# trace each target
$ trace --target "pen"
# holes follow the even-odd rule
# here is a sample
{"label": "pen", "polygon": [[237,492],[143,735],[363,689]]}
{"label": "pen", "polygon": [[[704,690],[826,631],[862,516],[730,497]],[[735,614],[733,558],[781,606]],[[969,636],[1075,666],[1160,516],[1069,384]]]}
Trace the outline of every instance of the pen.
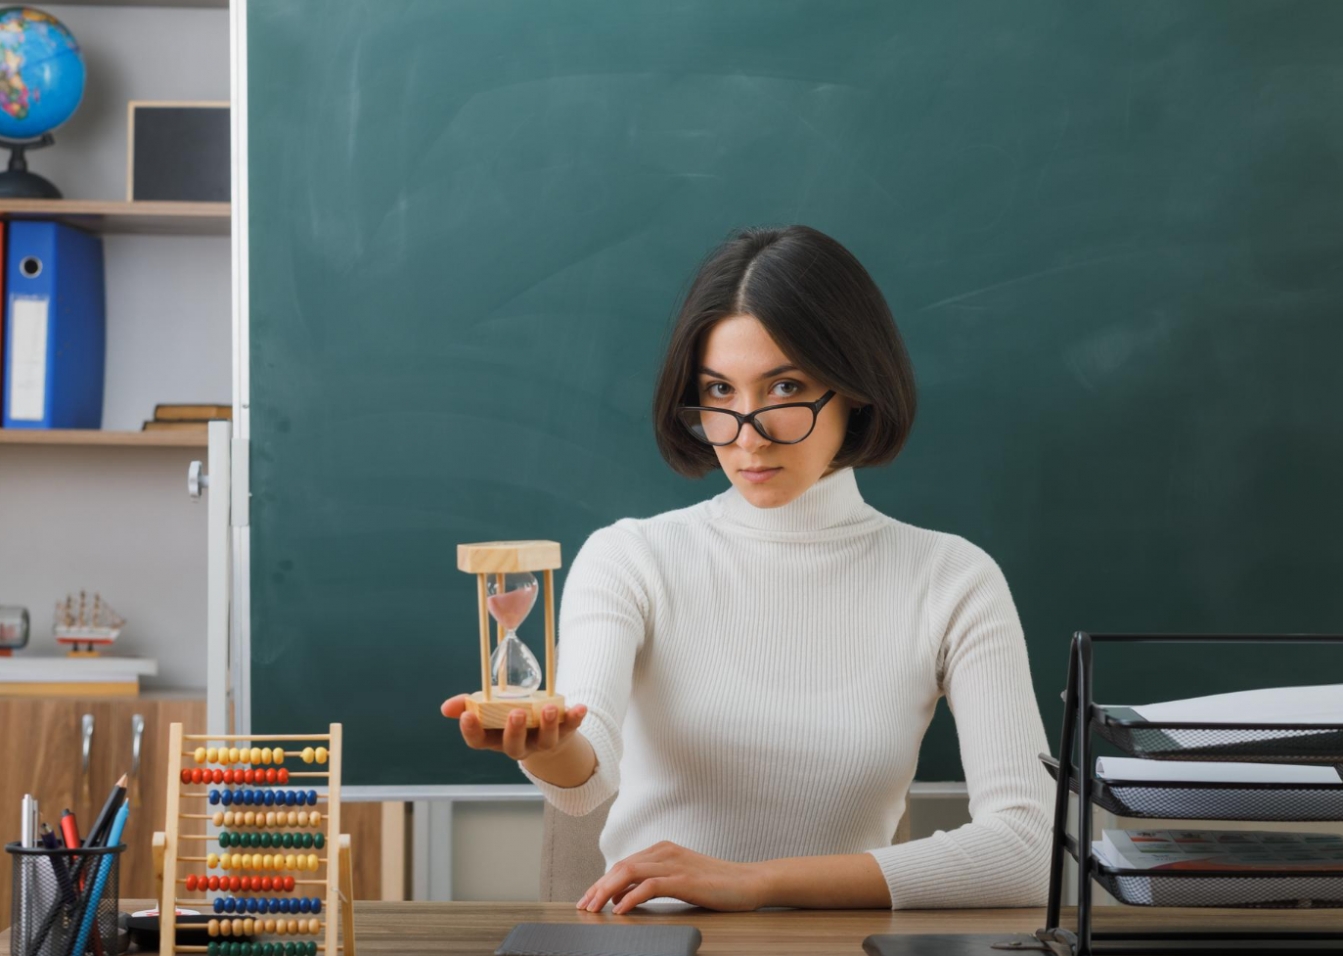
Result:
{"label": "pen", "polygon": [[[67,952],[67,956],[77,956],[84,953],[90,933],[95,925],[99,901],[109,876],[114,860],[114,854],[102,854],[100,863],[88,897],[79,932],[72,949]],[[112,823],[105,845],[111,848],[120,844],[124,827],[129,813],[129,802],[123,802]]]}

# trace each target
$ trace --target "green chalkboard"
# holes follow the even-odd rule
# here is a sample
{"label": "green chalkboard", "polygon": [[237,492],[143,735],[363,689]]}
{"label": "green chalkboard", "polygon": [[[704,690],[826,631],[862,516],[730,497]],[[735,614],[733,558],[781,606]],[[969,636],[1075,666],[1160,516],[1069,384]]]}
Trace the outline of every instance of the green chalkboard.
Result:
{"label": "green chalkboard", "polygon": [[[700,256],[740,224],[806,222],[839,238],[871,269],[907,337],[921,386],[921,412],[906,453],[891,467],[857,474],[864,496],[887,515],[967,536],[1000,562],[1020,607],[1047,729],[1056,740],[1067,642],[1073,630],[1328,631],[1343,625],[1343,389],[1343,3],[1317,1],[971,0],[565,0],[253,0],[248,3],[253,717],[259,730],[346,724],[348,783],[399,785],[522,781],[508,760],[467,751],[436,709],[444,696],[479,684],[473,580],[454,569],[457,542],[514,538],[555,538],[569,561],[590,532],[617,519],[678,508],[723,490],[721,474],[697,483],[674,476],[657,455],[647,409],[670,315]],[[1279,682],[1343,680],[1337,648],[1265,655],[1101,652],[1099,694],[1124,703]],[[960,776],[953,724],[943,712],[924,743],[920,779]]]}

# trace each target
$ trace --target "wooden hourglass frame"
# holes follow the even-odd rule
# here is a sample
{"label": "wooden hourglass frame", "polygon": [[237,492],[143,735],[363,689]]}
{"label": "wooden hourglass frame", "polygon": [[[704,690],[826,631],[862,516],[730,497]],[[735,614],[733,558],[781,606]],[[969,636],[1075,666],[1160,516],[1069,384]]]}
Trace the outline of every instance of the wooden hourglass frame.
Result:
{"label": "wooden hourglass frame", "polygon": [[[510,712],[519,708],[527,714],[527,727],[539,726],[542,709],[548,705],[556,706],[562,721],[565,710],[563,697],[553,693],[555,637],[553,570],[562,566],[559,542],[540,540],[488,542],[458,545],[458,569],[477,576],[482,684],[482,690],[470,695],[466,703],[467,710],[476,715],[486,729],[503,729]],[[488,585],[490,575],[495,575],[501,590],[506,573],[543,572],[544,611],[546,640],[543,685],[525,696],[501,698],[495,695],[496,687],[490,664],[490,616],[488,608]],[[501,623],[498,628],[498,641],[502,644],[506,635]]]}

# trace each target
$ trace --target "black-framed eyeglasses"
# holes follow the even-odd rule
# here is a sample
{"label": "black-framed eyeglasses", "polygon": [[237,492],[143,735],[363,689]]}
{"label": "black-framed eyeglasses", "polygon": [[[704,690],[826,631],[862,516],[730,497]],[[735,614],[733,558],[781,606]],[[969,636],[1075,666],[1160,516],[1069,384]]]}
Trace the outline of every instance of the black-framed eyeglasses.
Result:
{"label": "black-framed eyeglasses", "polygon": [[678,417],[695,438],[710,445],[719,446],[729,445],[736,441],[743,426],[749,422],[761,436],[772,442],[787,444],[797,443],[808,437],[814,428],[819,412],[836,393],[831,389],[815,402],[799,402],[765,406],[744,415],[728,409],[699,406],[679,406]]}

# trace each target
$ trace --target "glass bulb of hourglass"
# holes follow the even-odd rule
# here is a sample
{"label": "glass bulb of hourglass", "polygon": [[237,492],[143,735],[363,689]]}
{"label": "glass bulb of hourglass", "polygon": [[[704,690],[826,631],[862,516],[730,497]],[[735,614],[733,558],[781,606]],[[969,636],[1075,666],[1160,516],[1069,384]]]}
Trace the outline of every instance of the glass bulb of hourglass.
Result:
{"label": "glass bulb of hourglass", "polygon": [[504,698],[528,696],[541,685],[541,671],[536,658],[517,636],[515,631],[510,630],[491,656],[491,673],[496,683],[493,691],[495,696]]}
{"label": "glass bulb of hourglass", "polygon": [[487,606],[490,614],[506,631],[506,635],[491,654],[490,669],[492,678],[496,685],[494,692],[500,697],[524,697],[539,687],[541,682],[541,670],[533,654],[517,636],[517,630],[530,613],[535,603],[539,590],[537,579],[528,571],[494,576],[488,583]]}

